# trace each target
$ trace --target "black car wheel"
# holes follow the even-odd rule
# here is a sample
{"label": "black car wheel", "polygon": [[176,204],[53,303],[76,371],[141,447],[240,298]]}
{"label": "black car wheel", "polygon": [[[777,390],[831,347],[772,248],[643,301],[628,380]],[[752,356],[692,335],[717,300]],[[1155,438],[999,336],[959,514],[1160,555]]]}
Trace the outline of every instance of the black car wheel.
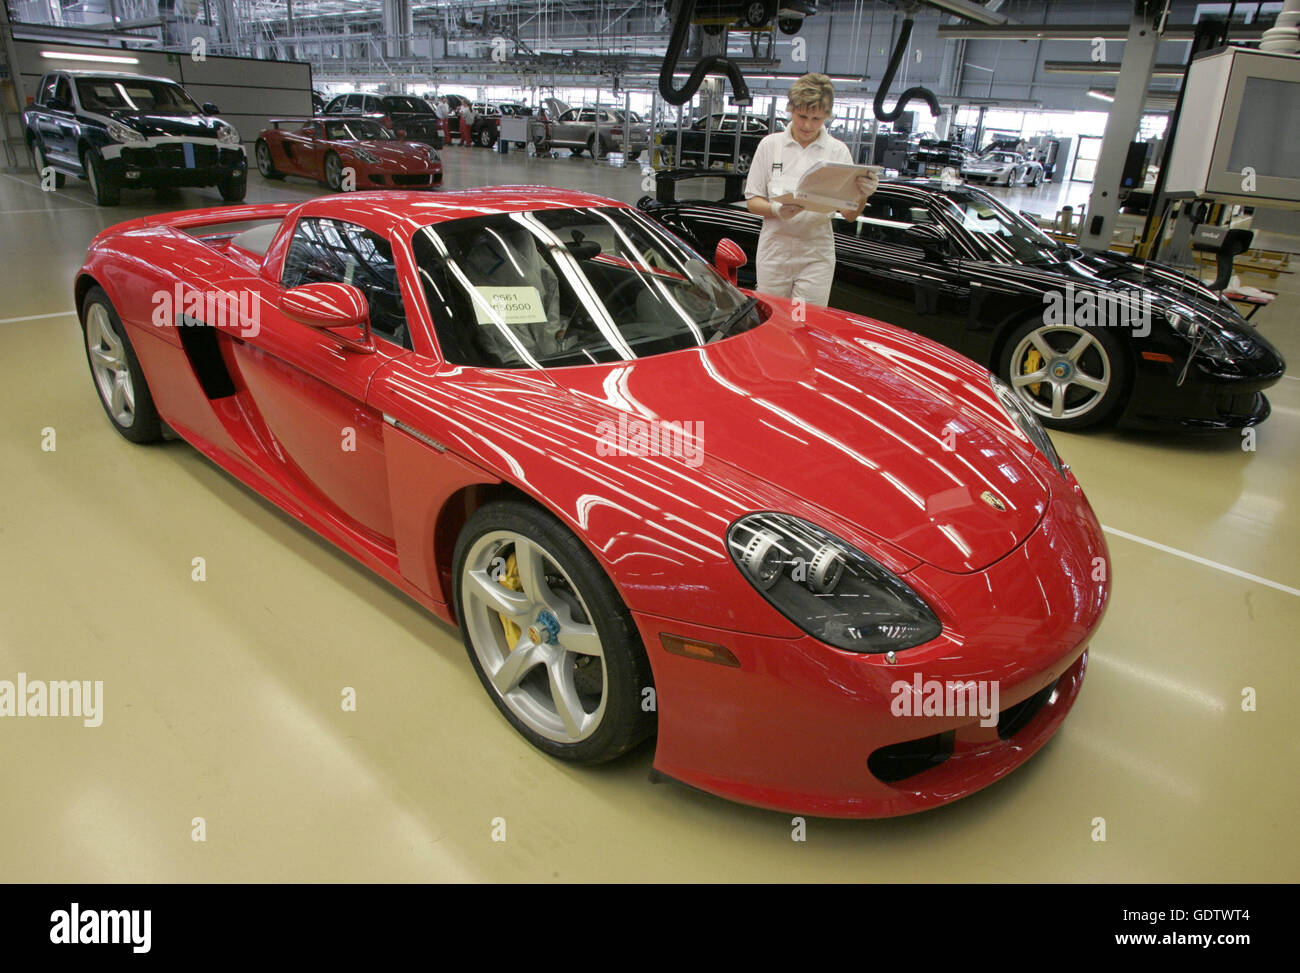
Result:
{"label": "black car wheel", "polygon": [[245,199],[247,188],[247,167],[242,167],[230,171],[218,181],[217,186],[224,202],[239,202]]}
{"label": "black car wheel", "polygon": [[125,438],[136,443],[156,442],[162,439],[162,425],[140,366],[120,318],[105,291],[96,285],[87,292],[80,309],[80,316],[88,362],[98,396],[115,429]]}
{"label": "black car wheel", "polygon": [[778,10],[775,0],[751,0],[746,4],[744,19],[747,24],[752,27],[761,27],[769,23]]}
{"label": "black car wheel", "polygon": [[1124,348],[1110,331],[1063,324],[1046,324],[1034,318],[1019,327],[1007,341],[1000,357],[998,373],[1045,425],[1055,429],[1076,430],[1095,425],[1110,417],[1125,396],[1130,372]]}
{"label": "black car wheel", "polygon": [[458,539],[454,556],[453,593],[456,615],[471,662],[489,696],[513,727],[536,747],[554,757],[593,765],[617,758],[653,733],[656,715],[642,706],[644,692],[654,685],[649,663],[635,624],[608,576],[582,542],[552,515],[524,502],[506,501],[483,506],[470,517]]}
{"label": "black car wheel", "polygon": [[264,140],[259,139],[255,146],[255,154],[259,172],[266,179],[283,179],[286,175],[278,171],[274,166],[270,149],[268,143]]}
{"label": "black car wheel", "polygon": [[489,126],[485,126],[479,131],[475,140],[481,147],[492,148],[497,140],[497,135]]}
{"label": "black car wheel", "polygon": [[594,134],[588,138],[586,149],[597,159],[603,159],[608,155],[609,147],[603,137],[600,141],[599,148],[599,153],[597,153],[595,142],[595,136]]}
{"label": "black car wheel", "polygon": [[104,162],[97,151],[92,148],[87,148],[82,157],[83,166],[92,194],[99,206],[117,206],[120,202],[120,188],[110,183]]}
{"label": "black car wheel", "polygon": [[570,153],[571,157],[580,157],[583,153],[584,150],[581,148],[574,147],[570,149]]}
{"label": "black car wheel", "polygon": [[[36,173],[39,179],[44,183],[44,173],[49,165],[39,139],[34,139],[31,144]],[[56,189],[64,187],[66,180],[65,174],[55,171],[54,176],[54,185]]]}
{"label": "black car wheel", "polygon": [[783,34],[790,35],[796,34],[801,28],[804,21],[800,18],[782,18],[778,20],[778,28]]}
{"label": "black car wheel", "polygon": [[736,171],[740,173],[747,173],[752,163],[752,153],[741,151],[736,159],[735,166]]}

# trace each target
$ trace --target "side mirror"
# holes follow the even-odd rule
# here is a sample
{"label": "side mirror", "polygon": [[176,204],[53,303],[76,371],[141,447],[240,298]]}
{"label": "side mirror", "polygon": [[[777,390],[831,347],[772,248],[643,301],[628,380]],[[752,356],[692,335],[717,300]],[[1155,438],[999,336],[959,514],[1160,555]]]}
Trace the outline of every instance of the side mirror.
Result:
{"label": "side mirror", "polygon": [[743,250],[739,245],[727,238],[723,238],[717,245],[715,252],[714,262],[716,269],[735,285],[738,280],[738,270],[748,262],[748,258]]}
{"label": "side mirror", "polygon": [[331,282],[305,284],[286,290],[279,300],[279,310],[291,319],[312,328],[333,331],[339,329],[360,328],[363,333],[360,340],[339,334],[332,335],[347,347],[364,352],[375,351],[370,329],[368,301],[362,291],[353,285]]}
{"label": "side mirror", "polygon": [[937,226],[930,224],[910,224],[905,231],[905,236],[909,242],[923,249],[927,259],[939,260],[948,253],[948,239],[946,234]]}
{"label": "side mirror", "polygon": [[202,106],[203,114],[211,116],[218,115],[220,112],[219,108],[212,102],[205,102]]}

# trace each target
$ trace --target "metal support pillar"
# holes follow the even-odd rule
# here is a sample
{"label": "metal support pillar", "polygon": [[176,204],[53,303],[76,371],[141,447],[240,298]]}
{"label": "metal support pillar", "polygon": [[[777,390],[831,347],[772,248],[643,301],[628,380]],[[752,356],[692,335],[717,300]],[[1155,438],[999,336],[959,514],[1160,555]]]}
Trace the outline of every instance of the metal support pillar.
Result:
{"label": "metal support pillar", "polygon": [[1109,249],[1120,202],[1119,195],[1120,181],[1129,146],[1138,132],[1143,107],[1156,59],[1160,36],[1156,29],[1163,19],[1161,10],[1157,9],[1135,15],[1129,29],[1114,98],[1105,128],[1088,208],[1087,222],[1081,226],[1078,242],[1081,247],[1100,250]]}

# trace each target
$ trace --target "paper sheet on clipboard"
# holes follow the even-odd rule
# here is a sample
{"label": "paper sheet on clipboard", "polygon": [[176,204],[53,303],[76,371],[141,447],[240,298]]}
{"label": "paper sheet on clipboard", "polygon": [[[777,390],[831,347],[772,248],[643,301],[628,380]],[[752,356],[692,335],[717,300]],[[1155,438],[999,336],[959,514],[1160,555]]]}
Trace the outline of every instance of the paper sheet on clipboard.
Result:
{"label": "paper sheet on clipboard", "polygon": [[879,174],[883,167],[824,162],[817,162],[810,167],[794,190],[775,197],[773,201],[780,203],[794,203],[809,210],[828,214],[838,210],[856,208],[860,198],[855,184],[858,177],[867,175],[873,171]]}

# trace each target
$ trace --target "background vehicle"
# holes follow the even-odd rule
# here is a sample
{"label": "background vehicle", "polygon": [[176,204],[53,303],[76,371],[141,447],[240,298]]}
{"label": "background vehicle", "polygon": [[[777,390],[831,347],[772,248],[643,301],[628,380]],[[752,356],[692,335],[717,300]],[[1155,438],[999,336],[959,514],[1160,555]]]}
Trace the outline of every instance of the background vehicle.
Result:
{"label": "background vehicle", "polygon": [[[550,148],[568,148],[573,156],[579,156],[585,151],[602,159],[609,151],[625,151],[630,159],[636,159],[649,145],[649,125],[635,113],[628,119],[621,108],[572,107],[557,99],[549,98],[544,101],[548,117],[549,140],[545,140],[540,148],[544,151]],[[599,127],[599,145],[596,134]]]}
{"label": "background vehicle", "polygon": [[[802,28],[804,18],[816,12],[817,0],[698,0],[693,17],[693,23],[700,25],[705,32],[712,35],[720,34],[727,26],[734,25],[739,29],[762,28],[773,22],[783,34],[795,34]],[[665,12],[672,15],[672,3],[665,3]]]}
{"label": "background vehicle", "polygon": [[60,187],[68,174],[86,179],[99,206],[118,205],[122,188],[216,186],[225,201],[242,201],[246,192],[247,158],[236,129],[218,117],[218,108],[210,102],[200,107],[182,87],[169,79],[117,73],[60,71],[44,75],[38,88],[34,106],[23,113],[26,139],[39,173],[50,167]]}
{"label": "background vehicle", "polygon": [[[759,143],[770,131],[766,119],[746,116],[740,138],[739,157],[735,156],[735,136],[740,119],[738,115],[713,114],[711,121],[712,132],[708,134],[708,166],[716,163],[731,164],[734,158],[737,171],[747,172]],[[706,133],[706,118],[699,118],[681,132],[681,160],[674,160],[677,164],[696,165],[704,164]],[[678,133],[673,130],[663,132],[663,144],[671,156],[677,151]],[[784,125],[778,120],[776,131],[783,131]]]}
{"label": "background vehicle", "polygon": [[[938,341],[986,366],[1015,389],[1026,406],[1053,428],[1080,429],[1117,417],[1123,425],[1147,428],[1216,429],[1252,426],[1267,418],[1271,409],[1263,392],[1279,381],[1287,366],[1275,348],[1224,299],[1183,273],[1113,253],[1088,252],[1056,242],[983,190],[965,186],[947,188],[937,180],[884,181],[856,222],[835,219],[836,266],[830,305],[881,319]],[[762,220],[745,209],[738,177],[721,199],[676,199],[676,186],[694,175],[680,170],[659,174],[660,199],[643,198],[637,206],[705,252],[726,237],[753,256]],[[1053,306],[1081,307],[1089,293],[1094,307],[1109,300],[1111,318],[1127,314],[1132,326],[1098,326],[1070,313],[1057,320],[1047,312]],[[754,280],[747,267],[741,282]]]}
{"label": "background vehicle", "polygon": [[392,130],[399,139],[423,143],[437,149],[442,148],[444,142],[441,125],[432,107],[422,99],[407,95],[382,95],[351,93],[335,97],[320,114],[325,115],[362,115],[375,118],[380,124]]}
{"label": "background vehicle", "polygon": [[272,119],[272,126],[260,132],[254,152],[260,174],[267,179],[278,179],[288,175],[302,176],[323,182],[336,192],[344,188],[346,171],[352,170],[351,188],[424,188],[442,185],[443,172],[438,152],[424,143],[396,140],[389,130],[372,118],[326,116],[310,119]]}
{"label": "background vehicle", "polygon": [[1043,179],[1043,169],[1041,164],[1018,153],[1002,151],[991,151],[977,158],[969,159],[961,168],[961,176],[968,181],[979,181],[1010,186],[1023,182],[1032,187],[1039,185]]}
{"label": "background vehicle", "polygon": [[[499,137],[499,112],[495,114],[482,113],[475,109],[475,117],[471,131],[471,140],[474,145],[489,148],[494,146]],[[468,104],[474,109],[472,101],[462,95],[445,94],[449,108],[448,120],[453,142],[461,142],[460,131],[461,127],[460,112],[463,105]]]}
{"label": "background vehicle", "polygon": [[[654,769],[707,791],[760,806],[844,817],[893,816],[948,803],[1002,779],[1048,742],[1076,701],[1111,585],[1089,573],[1107,544],[1082,491],[1039,424],[986,371],[947,349],[875,321],[743,293],[727,279],[741,257],[726,245],[708,262],[636,210],[604,198],[541,186],[452,193],[432,207],[421,194],[337,194],[303,202],[164,214],[126,222],[97,235],[74,285],[93,387],[114,430],[134,443],[158,440],[164,422],[209,458],[461,631],[471,666],[502,717],[534,748],[582,765],[613,760],[657,732]],[[986,712],[896,713],[894,680],[923,670],[928,679],[991,681],[998,703]],[[679,426],[675,444],[642,450],[618,430],[668,419],[706,418],[704,432]],[[247,291],[235,314],[203,311],[201,299]],[[176,314],[159,314],[156,293],[177,294]],[[114,503],[147,505],[147,492],[126,489]],[[936,440],[952,424],[963,431],[949,451]],[[339,450],[343,428],[356,433],[355,451]]]}

